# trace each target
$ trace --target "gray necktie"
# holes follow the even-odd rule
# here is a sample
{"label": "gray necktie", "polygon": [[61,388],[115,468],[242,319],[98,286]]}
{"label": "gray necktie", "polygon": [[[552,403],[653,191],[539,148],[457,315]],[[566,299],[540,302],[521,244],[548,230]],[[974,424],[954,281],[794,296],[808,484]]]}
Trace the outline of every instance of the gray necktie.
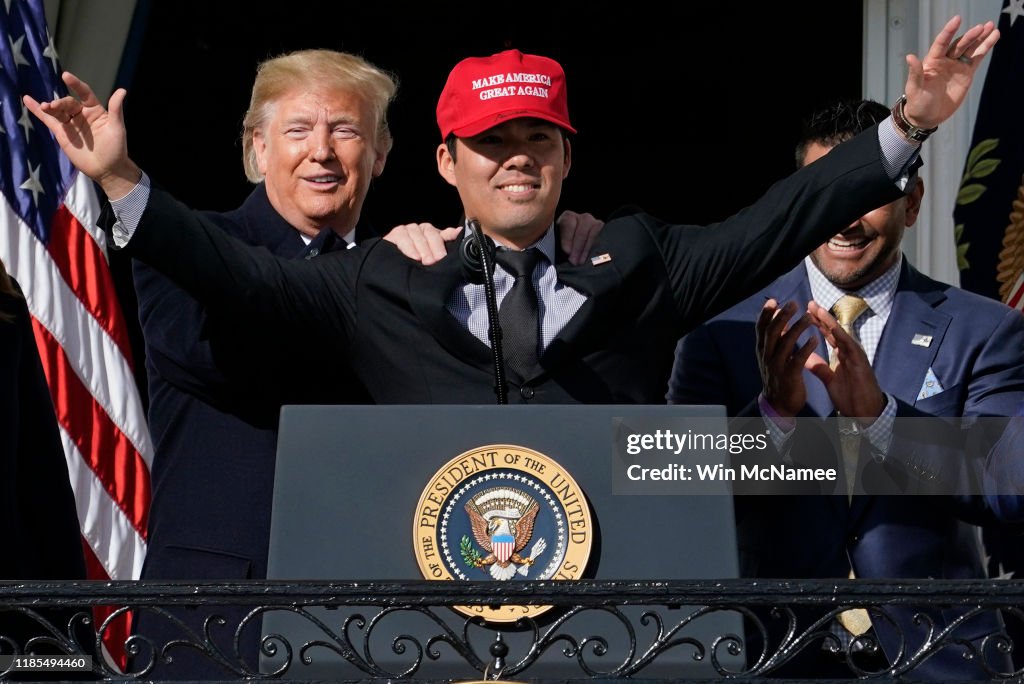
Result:
{"label": "gray necktie", "polygon": [[502,341],[507,368],[523,379],[528,378],[538,362],[538,349],[539,331],[537,294],[532,281],[533,272],[542,255],[536,248],[523,251],[501,250],[497,251],[495,259],[514,279],[514,284],[502,300],[499,310],[499,320],[502,331]]}

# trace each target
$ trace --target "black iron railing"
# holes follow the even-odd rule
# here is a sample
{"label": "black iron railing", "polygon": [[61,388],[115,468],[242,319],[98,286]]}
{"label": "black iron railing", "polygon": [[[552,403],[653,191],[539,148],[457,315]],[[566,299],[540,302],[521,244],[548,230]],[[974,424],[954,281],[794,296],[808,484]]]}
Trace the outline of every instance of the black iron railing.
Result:
{"label": "black iron railing", "polygon": [[[806,654],[829,653],[848,666],[850,677],[915,677],[920,665],[952,654],[987,680],[1021,681],[1023,672],[1008,664],[1024,647],[1007,634],[1024,626],[1024,581],[767,581],[729,580],[652,582],[600,581],[479,583],[434,582],[229,582],[196,584],[147,582],[67,583],[44,582],[0,583],[0,656],[39,653],[89,656],[92,677],[115,680],[171,676],[178,653],[205,658],[223,670],[223,679],[396,679],[432,680],[501,678],[548,680],[585,679],[681,680],[695,678],[758,678],[777,674]],[[124,671],[99,645],[129,611],[174,637],[157,639],[139,632],[124,644],[132,657]],[[449,609],[453,606],[525,605],[553,605],[543,616],[496,625]],[[841,638],[835,617],[851,607],[867,608],[879,635]],[[96,625],[92,608],[117,606],[110,616]],[[16,635],[2,633],[6,618],[17,615],[20,626]],[[242,615],[229,625],[223,614]],[[258,655],[246,655],[247,640]],[[883,666],[876,664],[884,646]],[[0,676],[16,674],[9,666]]]}

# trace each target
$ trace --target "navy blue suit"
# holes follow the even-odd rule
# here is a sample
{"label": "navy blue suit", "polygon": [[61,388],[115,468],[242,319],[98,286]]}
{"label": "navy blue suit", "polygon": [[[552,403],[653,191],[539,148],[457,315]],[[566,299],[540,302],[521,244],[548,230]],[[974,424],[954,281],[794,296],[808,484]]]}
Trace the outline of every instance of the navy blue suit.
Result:
{"label": "navy blue suit", "polygon": [[[982,578],[986,576],[975,530],[963,520],[985,521],[977,499],[959,501],[953,497],[857,496],[849,504],[843,496],[738,496],[735,501],[742,575],[765,578],[846,578],[851,566],[861,578]],[[892,308],[872,364],[882,389],[897,398],[897,416],[1003,416],[1012,414],[1024,398],[1024,317],[1001,304],[931,279],[904,263]],[[803,263],[756,294],[692,331],[680,341],[668,393],[670,403],[725,404],[730,415],[753,415],[762,384],[756,356],[754,323],[767,297],[805,307],[812,295]],[[982,673],[946,650],[912,673],[914,677],[949,676],[977,677]],[[823,384],[804,370],[808,399],[803,415],[826,417],[835,412]],[[917,399],[930,367],[945,391],[923,399]],[[971,637],[999,628],[994,622],[966,624],[964,635]],[[892,655],[895,635],[875,621],[883,647]],[[909,625],[910,616],[906,610],[891,609],[893,617],[911,633],[921,633]],[[932,337],[927,345],[912,342],[918,334]],[[828,359],[824,340],[819,340],[818,353]]]}
{"label": "navy blue suit", "polygon": [[[199,303],[149,266],[135,261],[134,275],[144,336],[150,400],[149,420],[155,448],[147,557],[142,572],[142,579],[214,580],[266,578],[266,573],[279,408],[290,399],[291,378],[300,378],[309,392],[310,383],[318,389],[318,400],[335,403],[364,403],[368,397],[348,371],[346,360],[277,339],[268,331],[257,339],[242,337],[229,311],[214,317]],[[345,245],[328,230],[307,247],[295,229],[271,207],[264,185],[258,185],[240,208],[224,214],[204,214],[221,228],[249,244],[263,246],[273,254],[287,258],[307,258]],[[166,677],[200,677],[209,672],[220,678],[228,675],[205,659],[196,659],[195,669],[185,664],[180,651]],[[159,638],[182,635],[172,629],[164,634],[166,622],[143,613],[139,618],[137,632]],[[255,644],[248,644],[250,663],[255,665]]]}

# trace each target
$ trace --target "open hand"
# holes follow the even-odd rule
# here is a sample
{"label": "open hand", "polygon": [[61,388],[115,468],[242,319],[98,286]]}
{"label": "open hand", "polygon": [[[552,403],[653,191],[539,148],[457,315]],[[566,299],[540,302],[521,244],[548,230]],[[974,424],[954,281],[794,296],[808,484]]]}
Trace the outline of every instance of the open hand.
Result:
{"label": "open hand", "polygon": [[809,315],[802,316],[790,326],[789,322],[798,309],[794,302],[789,302],[780,308],[776,299],[769,299],[765,303],[755,324],[757,357],[763,384],[764,399],[783,417],[794,417],[803,407],[808,398],[802,372],[805,364],[817,345],[817,340],[813,337],[797,348],[798,338],[812,325]]}
{"label": "open hand", "polygon": [[128,194],[141,178],[141,170],[128,158],[125,126],[123,116],[123,104],[126,94],[124,88],[113,92],[106,109],[96,97],[89,85],[69,72],[64,72],[61,77],[75,97],[67,96],[51,101],[41,103],[27,95],[22,98],[25,106],[46,125],[72,163],[81,171],[100,184],[109,198],[116,199]]}
{"label": "open hand", "polygon": [[570,211],[565,211],[557,218],[558,233],[562,250],[568,255],[569,262],[574,265],[581,265],[588,255],[593,244],[605,223],[589,213],[580,214]]}
{"label": "open hand", "polygon": [[906,56],[909,72],[904,91],[907,100],[903,111],[911,123],[922,128],[936,127],[951,117],[963,102],[983,57],[993,48],[999,38],[999,32],[992,21],[972,27],[958,38],[954,38],[962,20],[956,15],[939,32],[923,60],[912,54]]}
{"label": "open hand", "polygon": [[406,256],[425,265],[431,265],[443,259],[446,255],[445,243],[456,239],[463,231],[458,228],[448,228],[441,231],[429,223],[419,223],[417,224],[405,224],[394,227],[383,239],[394,244]]}
{"label": "open hand", "polygon": [[835,351],[836,363],[834,370],[819,354],[808,360],[807,367],[825,386],[834,407],[840,414],[854,419],[866,426],[874,422],[886,406],[886,400],[865,352],[861,345],[842,328],[836,319],[823,307],[812,301],[808,305],[808,315]]}

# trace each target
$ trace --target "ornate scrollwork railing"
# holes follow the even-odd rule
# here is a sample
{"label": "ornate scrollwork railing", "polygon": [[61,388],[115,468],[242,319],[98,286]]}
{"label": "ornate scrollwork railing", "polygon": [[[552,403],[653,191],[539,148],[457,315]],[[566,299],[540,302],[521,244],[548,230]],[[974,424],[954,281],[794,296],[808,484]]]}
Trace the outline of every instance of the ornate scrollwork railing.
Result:
{"label": "ornate scrollwork railing", "polygon": [[[310,667],[341,667],[346,679],[413,679],[484,678],[556,679],[579,678],[688,679],[693,677],[756,678],[772,675],[803,654],[824,652],[838,656],[854,678],[914,676],[918,667],[941,652],[954,654],[988,680],[1023,681],[1024,670],[1013,670],[1009,658],[1022,649],[1003,630],[977,629],[976,625],[1024,625],[1024,581],[924,581],[906,584],[877,581],[764,581],[730,580],[651,582],[599,581],[478,583],[432,582],[233,582],[194,584],[160,582],[0,583],[0,657],[41,652],[92,656],[92,676],[104,679],[144,679],[171,673],[176,655],[187,651],[220,666],[226,679],[312,678]],[[122,670],[99,646],[130,610],[175,635],[158,641],[141,632],[128,638],[124,649],[133,657]],[[449,610],[451,606],[498,605],[554,605],[546,615],[499,626]],[[887,633],[884,665],[864,665],[882,648],[874,635],[842,640],[834,627],[836,616],[853,606],[868,609],[878,633]],[[92,621],[93,607],[120,606],[97,625]],[[243,609],[236,624],[226,624],[224,608]],[[20,616],[17,635],[2,632],[12,616]],[[247,638],[262,658],[260,663],[245,655]],[[0,668],[0,679],[13,672]]]}

